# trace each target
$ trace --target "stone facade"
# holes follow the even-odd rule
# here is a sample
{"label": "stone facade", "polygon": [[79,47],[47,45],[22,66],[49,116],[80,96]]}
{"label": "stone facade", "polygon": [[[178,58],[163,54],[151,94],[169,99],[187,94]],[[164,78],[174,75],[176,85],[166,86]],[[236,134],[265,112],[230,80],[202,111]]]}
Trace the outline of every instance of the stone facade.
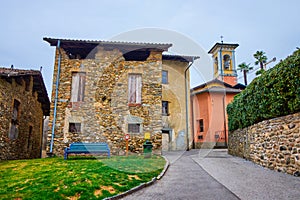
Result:
{"label": "stone facade", "polygon": [[[43,82],[39,83],[42,80],[40,71],[26,70],[19,70],[0,68],[0,160],[17,159],[40,158],[41,156],[42,135],[43,127],[43,116],[49,114],[49,105],[50,103]],[[15,103],[18,102],[18,112],[14,111]],[[12,135],[12,126],[16,127]]]}
{"label": "stone facade", "polygon": [[263,121],[247,128],[235,130],[229,134],[229,145],[228,152],[233,155],[245,158],[265,167],[278,171],[283,172],[297,176],[300,176],[300,113],[290,115]]}
{"label": "stone facade", "polygon": [[[144,133],[150,133],[154,153],[161,153],[163,121],[162,110],[162,101],[164,97],[164,91],[171,91],[162,86],[162,72],[163,68],[168,67],[163,65],[162,52],[167,49],[160,49],[161,44],[154,48],[155,44],[141,43],[120,43],[123,45],[113,46],[117,43],[108,43],[106,46],[100,43],[84,59],[71,57],[69,52],[77,50],[82,54],[82,49],[87,48],[86,44],[79,44],[81,41],[76,41],[64,40],[60,49],[56,48],[56,54],[53,78],[53,87],[51,109],[51,113],[49,121],[48,150],[51,143],[55,91],[56,78],[58,70],[58,57],[61,56],[60,63],[60,75],[58,91],[57,108],[55,128],[53,144],[53,153],[57,155],[62,155],[65,148],[74,142],[106,142],[109,144],[112,154],[119,155],[124,155],[126,147],[125,134],[130,134],[129,147],[130,152],[135,153],[143,153]],[[79,102],[71,102],[72,96],[72,75],[75,71],[85,74],[85,79],[84,100]],[[128,101],[129,86],[129,76],[133,74],[137,74],[141,76],[141,103],[131,105]],[[75,123],[80,124],[80,132],[70,132],[70,123]],[[134,133],[129,131],[129,124],[139,124],[139,133]],[[128,48],[136,44],[144,47],[138,50],[128,51],[124,52],[124,48]],[[180,99],[184,93],[183,88],[179,88],[172,91],[180,94]],[[70,50],[67,45],[71,43],[77,46]],[[177,129],[184,129],[181,123],[175,131],[177,136]],[[187,65],[188,61],[185,61],[179,68]],[[46,40],[51,44],[52,40],[47,38]],[[183,70],[176,72],[182,74]],[[181,118],[178,120],[185,120],[185,118]],[[178,98],[178,94],[174,95]],[[177,110],[173,110],[175,114]]]}

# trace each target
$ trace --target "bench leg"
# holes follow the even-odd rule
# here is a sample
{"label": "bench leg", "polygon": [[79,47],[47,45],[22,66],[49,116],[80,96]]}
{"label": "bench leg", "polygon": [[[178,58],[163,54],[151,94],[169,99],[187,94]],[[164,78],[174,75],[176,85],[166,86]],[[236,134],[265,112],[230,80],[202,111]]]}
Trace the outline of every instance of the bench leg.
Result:
{"label": "bench leg", "polygon": [[68,155],[65,151],[64,156],[64,160],[67,160],[68,156]]}

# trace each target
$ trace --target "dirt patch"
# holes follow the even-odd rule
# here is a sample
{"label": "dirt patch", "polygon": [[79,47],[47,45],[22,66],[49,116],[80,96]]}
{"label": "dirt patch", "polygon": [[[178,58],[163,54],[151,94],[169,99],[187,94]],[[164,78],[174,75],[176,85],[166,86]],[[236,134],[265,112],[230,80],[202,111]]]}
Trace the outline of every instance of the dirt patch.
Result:
{"label": "dirt patch", "polygon": [[101,186],[101,189],[104,190],[108,191],[111,195],[112,194],[116,192],[114,188],[111,186]]}
{"label": "dirt patch", "polygon": [[94,197],[95,195],[98,199],[99,196],[102,196],[102,190],[95,190],[94,193]]}
{"label": "dirt patch", "polygon": [[67,199],[72,200],[78,200],[80,198],[80,194],[78,193],[77,192],[74,196],[68,197],[67,198]]}
{"label": "dirt patch", "polygon": [[116,185],[120,187],[121,187],[125,186],[119,183],[114,183],[112,184]]}
{"label": "dirt patch", "polygon": [[140,178],[136,175],[128,175],[128,179],[131,180],[135,179],[136,180],[141,180],[141,178]]}
{"label": "dirt patch", "polygon": [[102,196],[103,193],[101,192],[104,190],[108,191],[111,195],[112,194],[116,193],[116,190],[111,186],[103,186],[99,187],[102,188],[94,191],[94,197],[95,195],[98,199],[99,196]]}

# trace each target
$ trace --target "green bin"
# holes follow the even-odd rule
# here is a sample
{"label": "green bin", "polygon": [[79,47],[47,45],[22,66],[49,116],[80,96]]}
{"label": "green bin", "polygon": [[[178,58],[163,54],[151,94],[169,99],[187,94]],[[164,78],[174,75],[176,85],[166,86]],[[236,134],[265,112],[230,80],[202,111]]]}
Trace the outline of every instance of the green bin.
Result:
{"label": "green bin", "polygon": [[152,148],[153,146],[151,142],[147,140],[146,141],[143,145],[144,153],[144,158],[150,158],[152,153]]}

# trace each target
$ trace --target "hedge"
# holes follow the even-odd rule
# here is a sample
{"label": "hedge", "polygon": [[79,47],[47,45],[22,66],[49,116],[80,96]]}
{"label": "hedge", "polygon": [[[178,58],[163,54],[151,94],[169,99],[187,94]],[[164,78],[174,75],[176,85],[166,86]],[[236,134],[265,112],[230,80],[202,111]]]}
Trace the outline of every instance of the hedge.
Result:
{"label": "hedge", "polygon": [[235,96],[234,100],[227,106],[228,120],[228,126],[230,131],[235,130],[240,128],[244,128],[264,120],[295,113],[300,111],[300,48],[291,55],[271,69],[262,73],[259,77],[255,78],[247,88],[239,94]]}

